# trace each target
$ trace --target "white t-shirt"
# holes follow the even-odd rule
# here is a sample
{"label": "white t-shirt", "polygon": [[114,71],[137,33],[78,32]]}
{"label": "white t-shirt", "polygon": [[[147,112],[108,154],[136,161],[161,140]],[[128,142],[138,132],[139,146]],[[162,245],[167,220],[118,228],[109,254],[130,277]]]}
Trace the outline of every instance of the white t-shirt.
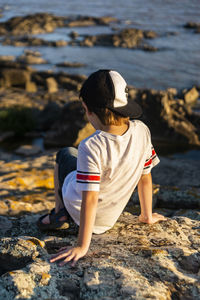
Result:
{"label": "white t-shirt", "polygon": [[146,174],[150,173],[152,167],[160,162],[152,146],[150,133],[148,128],[142,121],[136,120],[130,121],[128,130],[122,136],[118,135],[114,135],[103,131],[98,130],[89,137],[83,140],[79,145],[78,149],[77,170],[70,173],[65,179],[62,189],[63,200],[66,208],[76,224],[80,225],[80,212],[82,197],[82,191],[99,191],[99,197],[95,222],[93,232],[99,234],[104,232],[112,227],[115,223],[125,207],[139,180],[142,174]]}

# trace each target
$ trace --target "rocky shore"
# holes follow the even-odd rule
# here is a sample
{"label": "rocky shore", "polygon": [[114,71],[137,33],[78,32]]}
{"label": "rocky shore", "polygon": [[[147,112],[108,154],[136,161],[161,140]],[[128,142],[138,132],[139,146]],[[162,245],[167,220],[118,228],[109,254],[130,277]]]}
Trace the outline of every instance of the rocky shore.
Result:
{"label": "rocky shore", "polygon": [[[198,162],[193,165],[189,162],[163,158],[153,174],[154,182],[154,210],[163,214],[168,217],[167,221],[152,225],[139,224],[137,217],[139,210],[137,192],[134,193],[126,209],[112,230],[102,235],[94,235],[90,249],[86,257],[79,262],[76,267],[66,266],[62,268],[55,264],[50,264],[49,259],[51,254],[56,252],[61,246],[74,245],[78,231],[74,228],[69,228],[62,232],[49,232],[43,233],[38,230],[35,223],[39,216],[53,207],[53,167],[55,155],[55,151],[48,151],[35,156],[23,158],[19,156],[14,158],[12,154],[1,152],[0,171],[1,176],[0,217],[0,262],[1,268],[0,287],[0,298],[11,299],[113,299],[199,299],[200,287],[199,283],[200,257],[199,253],[200,247],[199,232],[200,216],[199,212],[200,202],[199,178],[200,166]],[[187,168],[187,172],[183,174],[183,168]]]}
{"label": "rocky shore", "polygon": [[2,43],[4,45],[9,45],[21,47],[22,46],[42,46],[59,47],[68,45],[71,46],[77,46],[91,47],[95,46],[114,47],[119,47],[133,49],[141,49],[147,51],[156,51],[156,48],[148,44],[147,40],[158,37],[156,33],[152,31],[145,31],[133,28],[130,28],[119,30],[111,28],[109,29],[116,32],[112,34],[80,35],[76,31],[69,32],[68,37],[69,41],[64,40],[52,41],[47,41],[31,35],[37,35],[43,33],[48,33],[52,32],[57,28],[66,27],[70,28],[94,26],[109,26],[113,24],[118,24],[121,22],[115,18],[109,17],[99,17],[101,18],[84,16],[70,17],[60,17],[49,14],[41,13],[40,14],[30,15],[22,17],[14,17],[7,21],[0,23],[0,36],[4,36]]}
{"label": "rocky shore", "polygon": [[[200,241],[199,237],[200,221],[200,187],[199,183],[200,173],[200,161],[160,157],[161,162],[153,171],[153,211],[164,214],[168,219],[164,222],[152,225],[138,223],[138,216],[140,211],[137,191],[134,192],[125,210],[114,227],[103,235],[93,235],[91,247],[86,257],[79,261],[75,268],[68,266],[61,268],[56,264],[49,264],[50,255],[63,246],[76,244],[77,228],[72,227],[60,232],[40,232],[35,225],[39,217],[54,207],[54,194],[53,169],[56,152],[59,147],[72,146],[77,147],[81,140],[91,134],[94,130],[85,117],[79,98],[79,90],[86,76],[81,74],[73,75],[63,71],[37,71],[33,65],[48,64],[39,52],[27,49],[18,56],[0,56],[0,299],[51,299],[122,300],[126,299],[187,300],[200,299],[200,286],[199,282],[200,270]],[[96,47],[94,46],[117,47],[154,51],[159,50],[147,42],[159,36],[156,32],[129,28],[119,28],[120,20],[110,17],[99,18],[87,16],[63,17],[40,13],[33,15],[14,17],[0,24],[0,33],[3,45],[24,46],[47,46],[51,47],[72,46]],[[129,101],[137,101],[143,108],[142,120],[150,127],[153,141],[158,147],[167,147],[200,149],[200,129],[199,114],[192,110],[199,97],[199,87],[195,86],[179,91],[173,88],[161,91],[150,89],[139,89],[129,85]],[[65,40],[48,41],[36,36],[42,33],[49,33],[64,27],[72,29]],[[109,28],[109,33],[105,34],[80,35],[73,29],[77,27],[94,27],[105,26]],[[55,66],[65,68],[73,68],[84,67],[80,62],[61,61]],[[200,24],[190,22],[184,26],[198,33]],[[5,151],[5,145],[13,146],[12,151]],[[29,143],[37,139],[41,140],[39,144]],[[24,140],[19,144],[20,139]]]}
{"label": "rocky shore", "polygon": [[[0,124],[1,140],[6,137],[5,132],[16,131],[16,125],[18,116],[17,111],[25,111],[24,118],[27,118],[26,114],[28,108],[32,127],[28,124],[27,135],[30,131],[44,135],[44,143],[49,146],[63,146],[78,145],[79,140],[92,132],[92,128],[87,122],[82,111],[81,103],[77,101],[80,87],[86,77],[83,75],[73,75],[65,72],[41,71],[37,71],[29,65],[45,63],[39,52],[25,51],[25,53],[17,58],[7,57],[0,58],[0,95],[1,97],[0,106],[3,111],[0,117]],[[200,147],[200,130],[199,115],[192,111],[192,107],[196,102],[199,96],[199,91],[197,87],[180,91],[174,89],[170,89],[163,91],[158,91],[151,89],[137,89],[129,85],[129,96],[131,101],[136,101],[142,106],[143,110],[142,120],[150,127],[153,139],[157,142],[175,144],[184,146],[191,145]],[[18,107],[15,117],[12,111],[13,107]],[[9,120],[11,114],[14,121]]]}

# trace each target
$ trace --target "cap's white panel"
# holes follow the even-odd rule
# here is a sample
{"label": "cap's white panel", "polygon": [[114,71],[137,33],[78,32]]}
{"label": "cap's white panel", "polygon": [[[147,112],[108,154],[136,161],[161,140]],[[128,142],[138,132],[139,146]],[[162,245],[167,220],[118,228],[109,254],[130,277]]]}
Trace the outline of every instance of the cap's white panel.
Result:
{"label": "cap's white panel", "polygon": [[115,90],[115,97],[113,105],[115,107],[119,107],[127,105],[128,102],[127,97],[126,89],[127,85],[125,81],[121,75],[118,72],[114,71],[110,71],[109,73],[113,82]]}

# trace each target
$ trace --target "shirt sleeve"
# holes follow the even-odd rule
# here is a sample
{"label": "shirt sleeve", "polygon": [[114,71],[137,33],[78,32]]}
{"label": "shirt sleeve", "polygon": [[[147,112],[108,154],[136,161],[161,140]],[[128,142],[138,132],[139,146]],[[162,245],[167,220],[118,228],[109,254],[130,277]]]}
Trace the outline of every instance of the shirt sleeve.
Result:
{"label": "shirt sleeve", "polygon": [[142,174],[148,174],[150,173],[152,168],[156,166],[160,161],[156,153],[151,141],[151,135],[149,129],[147,128],[148,141],[146,158]]}
{"label": "shirt sleeve", "polygon": [[96,152],[91,149],[90,149],[84,144],[80,144],[78,148],[77,170],[76,173],[76,186],[77,190],[82,191],[99,191],[100,187],[100,178],[101,178],[100,174],[99,161],[99,157]]}

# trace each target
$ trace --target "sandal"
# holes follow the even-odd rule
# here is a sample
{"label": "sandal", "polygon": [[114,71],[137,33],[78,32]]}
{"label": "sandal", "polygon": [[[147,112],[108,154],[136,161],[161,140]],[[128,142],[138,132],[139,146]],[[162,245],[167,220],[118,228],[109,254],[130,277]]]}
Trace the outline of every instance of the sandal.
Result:
{"label": "sandal", "polygon": [[[68,218],[68,213],[65,208],[60,209],[58,213],[55,213],[55,209],[56,208],[52,209],[50,213],[48,214],[46,214],[40,217],[37,222],[37,225],[40,230],[56,230],[65,229],[69,228],[69,223],[66,221],[60,221],[60,218],[64,216],[67,216]],[[48,215],[49,215],[50,224],[45,224],[41,221]]]}

